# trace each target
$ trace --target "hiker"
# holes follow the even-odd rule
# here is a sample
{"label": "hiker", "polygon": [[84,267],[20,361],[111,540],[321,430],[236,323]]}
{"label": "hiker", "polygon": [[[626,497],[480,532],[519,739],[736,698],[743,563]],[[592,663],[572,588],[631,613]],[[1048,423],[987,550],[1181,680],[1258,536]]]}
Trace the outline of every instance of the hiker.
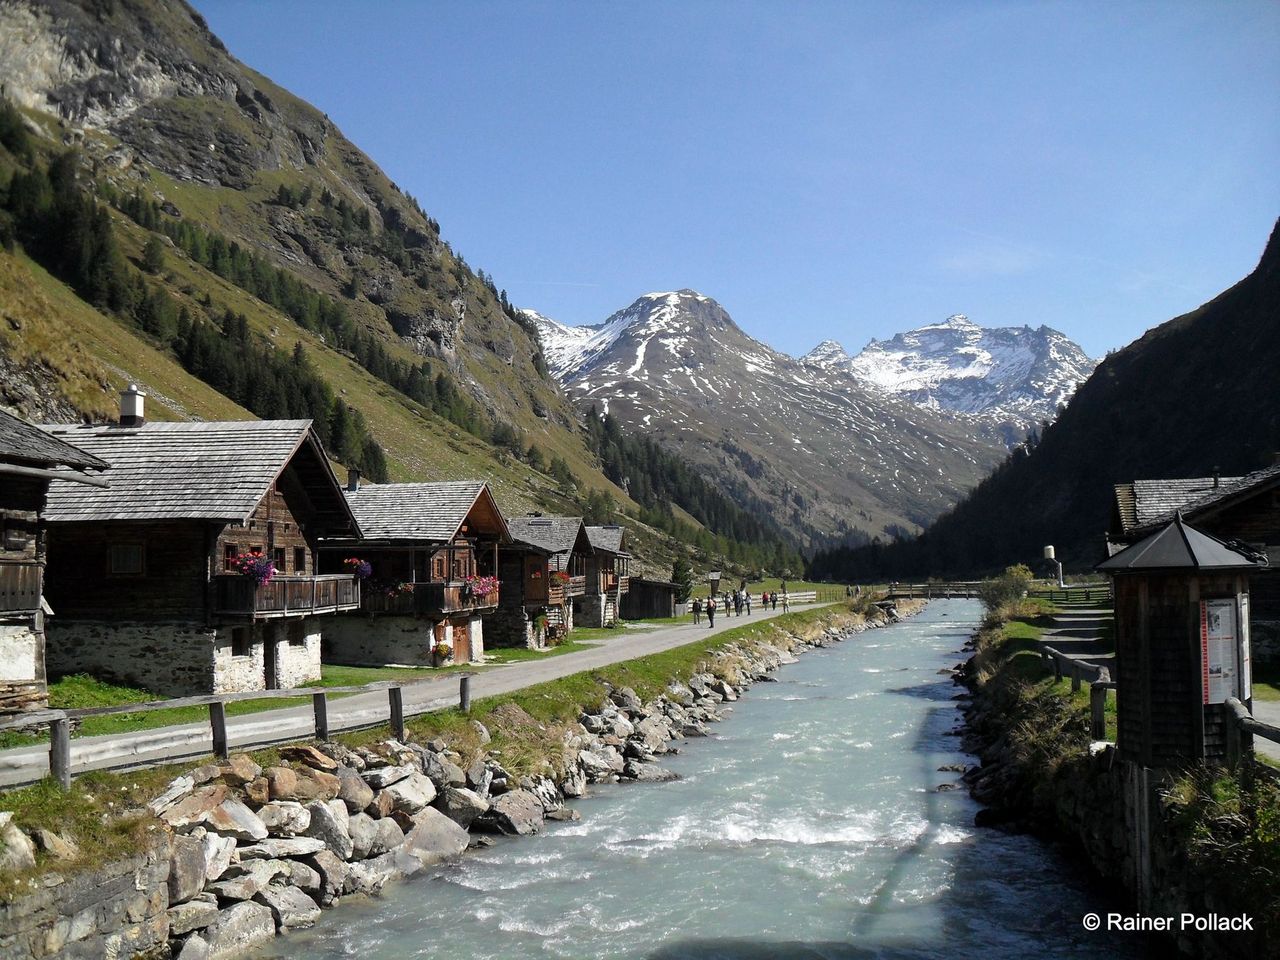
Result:
{"label": "hiker", "polygon": [[733,596],[735,615],[741,617],[742,613],[742,606],[743,608],[741,593],[740,591],[735,591]]}
{"label": "hiker", "polygon": [[784,591],[782,597],[783,609],[784,613],[789,612],[789,594]]}
{"label": "hiker", "polygon": [[744,589],[742,592],[747,614],[749,617],[751,614],[751,595],[749,590]]}
{"label": "hiker", "polygon": [[692,605],[693,621],[695,625],[701,622],[702,605],[700,599],[695,598]]}
{"label": "hiker", "polygon": [[778,595],[776,590],[771,592],[770,596],[772,608],[775,612],[777,608]]}
{"label": "hiker", "polygon": [[716,610],[716,601],[713,594],[713,596],[709,598],[706,608],[707,618],[708,618],[709,628],[714,628],[714,618]]}
{"label": "hiker", "polygon": [[846,585],[846,599],[851,599],[853,595],[852,587],[850,585]]}

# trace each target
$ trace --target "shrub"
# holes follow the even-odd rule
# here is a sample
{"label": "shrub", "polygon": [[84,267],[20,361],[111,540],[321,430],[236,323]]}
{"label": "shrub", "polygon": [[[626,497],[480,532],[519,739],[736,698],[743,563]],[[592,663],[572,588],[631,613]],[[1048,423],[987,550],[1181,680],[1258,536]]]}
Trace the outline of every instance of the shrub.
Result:
{"label": "shrub", "polygon": [[1031,570],[1022,563],[1009,567],[998,577],[984,581],[979,590],[979,598],[986,608],[989,615],[994,615],[1004,606],[1016,603],[1025,596],[1034,578]]}

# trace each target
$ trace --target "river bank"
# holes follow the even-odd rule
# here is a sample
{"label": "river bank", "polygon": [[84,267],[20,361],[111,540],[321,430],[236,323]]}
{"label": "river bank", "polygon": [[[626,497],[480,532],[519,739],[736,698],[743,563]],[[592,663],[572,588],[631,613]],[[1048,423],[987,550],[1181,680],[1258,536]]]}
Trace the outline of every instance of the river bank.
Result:
{"label": "river bank", "polygon": [[538,830],[545,817],[561,817],[564,798],[581,797],[592,783],[666,778],[657,760],[671,751],[673,741],[703,736],[739,692],[803,651],[891,621],[879,612],[867,616],[841,605],[738,629],[709,641],[476,704],[474,718],[433,715],[415,720],[403,745],[371,733],[321,745],[234,756],[227,764],[207,764],[178,776],[132,827],[149,840],[145,854],[101,868],[109,883],[93,884],[94,871],[78,871],[69,879],[85,888],[72,917],[61,911],[59,889],[69,878],[46,873],[33,893],[0,906],[0,953],[6,956],[160,956],[167,950],[183,960],[234,956],[266,938],[313,922],[321,909],[353,895],[366,895],[463,852],[477,834],[527,835]]}
{"label": "river bank", "polygon": [[1142,788],[1151,825],[1149,850],[1143,851],[1135,838],[1133,768],[1118,759],[1113,742],[1091,741],[1087,695],[1072,697],[1044,665],[1030,638],[1046,618],[1030,610],[1022,616],[1005,611],[1003,616],[988,617],[969,645],[972,654],[955,676],[967,689],[964,744],[981,762],[964,776],[973,797],[985,806],[976,819],[977,825],[1036,835],[1057,843],[1089,869],[1101,889],[1111,891],[1127,905],[1128,914],[1158,917],[1251,915],[1255,929],[1240,933],[1190,929],[1159,935],[1152,951],[1210,958],[1275,956],[1278,910],[1275,883],[1277,794],[1274,780],[1248,764],[1234,774],[1215,768],[1168,774]]}

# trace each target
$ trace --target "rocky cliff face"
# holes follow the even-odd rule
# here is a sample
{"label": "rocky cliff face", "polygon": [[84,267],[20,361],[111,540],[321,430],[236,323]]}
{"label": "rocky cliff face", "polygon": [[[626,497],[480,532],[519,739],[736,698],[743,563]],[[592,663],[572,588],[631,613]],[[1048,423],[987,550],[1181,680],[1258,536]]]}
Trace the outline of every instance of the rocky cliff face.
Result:
{"label": "rocky cliff face", "polygon": [[595,406],[652,433],[691,460],[704,464],[721,485],[772,504],[775,518],[815,544],[829,538],[871,536],[918,529],[953,502],[1004,454],[1000,433],[869,390],[848,378],[808,367],[745,334],[715,300],[691,290],[647,294],[599,325],[572,329],[535,314],[550,366],[579,406]]}

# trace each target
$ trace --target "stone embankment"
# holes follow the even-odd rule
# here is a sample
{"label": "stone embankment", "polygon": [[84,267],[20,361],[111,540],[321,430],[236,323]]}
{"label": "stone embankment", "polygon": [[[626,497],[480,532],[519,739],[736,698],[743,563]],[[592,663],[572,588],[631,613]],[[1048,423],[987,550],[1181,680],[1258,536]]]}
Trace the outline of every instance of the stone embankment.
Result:
{"label": "stone embankment", "polygon": [[[0,906],[0,957],[173,957],[179,960],[215,960],[234,956],[283,932],[313,924],[322,910],[350,896],[376,894],[383,886],[460,855],[469,847],[492,843],[491,835],[535,834],[547,819],[578,819],[563,802],[585,795],[591,784],[625,781],[656,782],[674,778],[659,759],[678,750],[677,741],[705,736],[740,692],[808,649],[822,647],[899,618],[892,610],[869,621],[850,616],[831,626],[789,633],[776,629],[770,641],[732,641],[710,655],[704,669],[683,681],[673,680],[662,694],[645,703],[630,687],[608,688],[605,700],[585,710],[564,736],[561,754],[540,767],[556,775],[518,775],[507,769],[497,751],[485,749],[490,733],[478,720],[471,723],[482,749],[469,761],[442,739],[402,743],[389,739],[352,749],[337,742],[282,747],[278,765],[263,767],[246,754],[197,768],[177,778],[148,805],[156,820],[154,850],[70,880],[58,877],[31,895]],[[514,703],[495,709],[505,725],[537,722]]]}

